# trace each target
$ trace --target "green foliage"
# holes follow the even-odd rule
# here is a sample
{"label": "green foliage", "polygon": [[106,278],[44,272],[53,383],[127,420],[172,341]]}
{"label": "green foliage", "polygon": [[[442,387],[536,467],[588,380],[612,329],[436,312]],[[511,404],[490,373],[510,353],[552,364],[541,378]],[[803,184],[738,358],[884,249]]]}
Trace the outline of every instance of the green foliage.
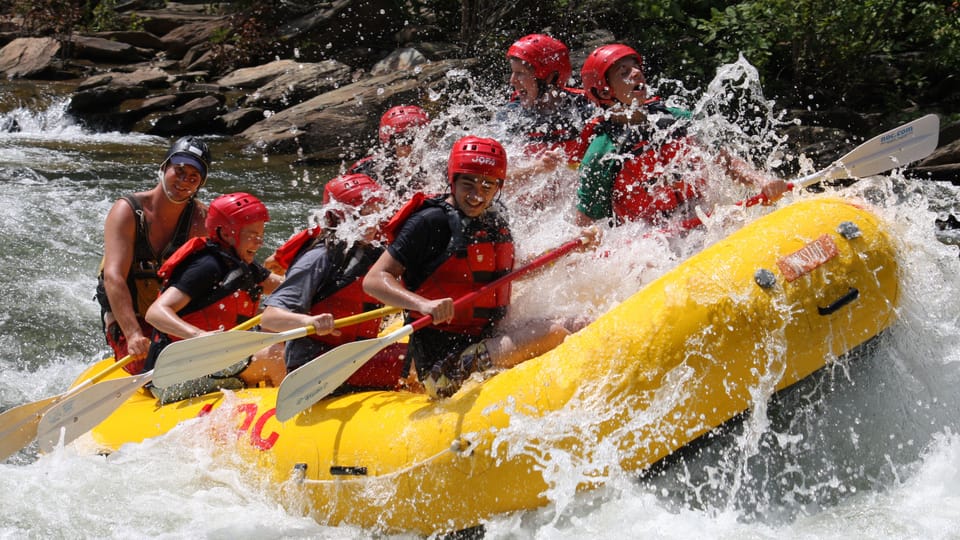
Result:
{"label": "green foliage", "polygon": [[123,26],[116,10],[116,0],[100,0],[93,9],[90,15],[89,30],[96,32],[120,30]]}
{"label": "green foliage", "polygon": [[639,28],[655,28],[637,41],[667,65],[682,66],[685,73],[674,75],[703,82],[718,64],[732,62],[741,54],[759,70],[766,88],[785,104],[795,104],[812,96],[819,102],[844,102],[861,110],[882,109],[903,106],[933,78],[946,70],[956,70],[960,62],[960,22],[958,18],[958,2],[895,0],[861,0],[854,2],[831,0],[753,0],[740,2],[699,0],[669,0],[658,3],[635,0],[635,12],[640,20]]}

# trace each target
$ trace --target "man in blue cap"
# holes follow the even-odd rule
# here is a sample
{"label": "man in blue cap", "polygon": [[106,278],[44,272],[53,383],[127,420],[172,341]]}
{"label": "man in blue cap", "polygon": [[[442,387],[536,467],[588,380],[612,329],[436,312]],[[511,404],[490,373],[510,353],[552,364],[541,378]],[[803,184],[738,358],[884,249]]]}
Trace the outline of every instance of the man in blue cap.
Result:
{"label": "man in blue cap", "polygon": [[104,229],[104,250],[97,291],[97,299],[101,305],[102,322],[107,341],[118,360],[130,355],[135,358],[123,368],[133,374],[140,373],[149,348],[152,329],[143,318],[147,309],[157,297],[160,285],[156,272],[165,259],[190,238],[204,235],[206,207],[194,199],[200,187],[205,183],[211,158],[208,147],[202,140],[192,137],[182,137],[172,144],[158,169],[158,183],[150,190],[123,196],[114,203],[106,218]]}

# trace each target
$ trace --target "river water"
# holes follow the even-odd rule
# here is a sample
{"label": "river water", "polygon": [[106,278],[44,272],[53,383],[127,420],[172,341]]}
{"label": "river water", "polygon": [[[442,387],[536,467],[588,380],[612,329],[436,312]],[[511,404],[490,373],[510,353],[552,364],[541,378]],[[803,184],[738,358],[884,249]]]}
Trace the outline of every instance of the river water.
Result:
{"label": "river water", "polygon": [[[570,488],[598,463],[550,467],[551,504],[542,510],[495,518],[484,525],[487,538],[960,538],[960,264],[955,247],[935,235],[934,219],[954,207],[958,196],[952,186],[894,176],[862,180],[842,190],[844,195],[874,202],[900,243],[903,292],[897,324],[854,358],[842,359],[784,394],[761,397],[747,417],[686,450],[648,475],[615,475],[599,490],[577,494]],[[38,91],[12,104],[7,96],[0,118],[0,410],[61,393],[88,364],[106,354],[93,293],[102,243],[102,221],[113,201],[122,194],[151,187],[168,141],[143,135],[87,132],[63,114],[65,104]],[[31,446],[0,465],[0,538],[381,538],[376,531],[328,526],[288,512],[239,465],[187,427],[105,457],[87,455],[72,445],[42,456]],[[514,292],[518,312],[525,314],[563,313],[596,316],[701,247],[769,208],[735,211],[688,238],[688,246],[647,238],[633,229],[606,231],[603,258],[582,256]],[[216,161],[201,197],[207,201],[224,192],[244,190],[263,198],[271,212],[263,256],[303,225],[319,199],[320,187],[337,169],[296,166],[292,159],[246,152],[225,139],[211,139]],[[522,254],[540,253],[573,234],[567,211],[548,205],[554,212],[540,212],[516,205],[513,216]],[[423,145],[424,164],[443,162],[436,145]],[[777,137],[769,136],[771,155],[777,154]]]}

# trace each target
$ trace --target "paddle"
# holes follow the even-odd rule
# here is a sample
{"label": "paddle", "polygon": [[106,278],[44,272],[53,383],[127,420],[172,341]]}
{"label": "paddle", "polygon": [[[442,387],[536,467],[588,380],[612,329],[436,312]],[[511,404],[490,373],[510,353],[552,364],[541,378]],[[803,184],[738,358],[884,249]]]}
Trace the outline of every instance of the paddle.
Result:
{"label": "paddle", "polygon": [[61,394],[12,408],[0,414],[0,460],[4,460],[29,444],[36,438],[41,417],[51,408],[63,400],[100,381],[104,378],[133,361],[133,357],[129,355],[76,386]]}
{"label": "paddle", "polygon": [[[278,343],[315,334],[315,327],[310,325],[305,327],[278,333],[254,332],[212,334],[175,342],[164,348],[157,358],[153,381],[155,386],[163,388],[195,379],[222,370],[265,347]],[[335,327],[339,328],[382,317],[401,310],[390,306],[335,320]]]}
{"label": "paddle", "polygon": [[[37,438],[41,452],[51,452],[62,439],[65,445],[95,427],[109,416],[143,386],[155,380],[155,369],[139,375],[101,382],[81,393],[76,394],[58,404],[43,416],[37,429]],[[396,308],[385,307],[356,315],[335,320],[335,327],[340,328],[400,311]],[[252,327],[260,321],[260,315],[231,330],[235,338],[249,332],[234,332]],[[222,333],[173,343],[184,343],[206,337],[223,336],[228,333]],[[227,366],[260,349],[256,348],[248,353],[232,360]],[[306,329],[296,329],[287,333],[287,340],[294,332],[304,332]],[[218,370],[199,373],[195,379]],[[266,334],[275,337],[284,334]],[[282,341],[275,339],[270,344]]]}
{"label": "paddle", "polygon": [[[50,452],[60,438],[60,428],[67,428],[64,440],[66,444],[98,424],[142,386],[150,382],[153,371],[103,382],[97,382],[133,360],[130,355],[124,359],[58,397],[47,410],[39,412],[34,422],[29,438],[22,436],[18,440],[21,448],[37,437],[42,452]],[[229,330],[233,333],[249,329],[259,323],[262,316],[258,315]]]}
{"label": "paddle", "polygon": [[[857,178],[875,175],[901,167],[930,155],[937,148],[939,131],[939,120],[936,115],[930,114],[894,128],[872,138],[837,160],[826,168],[795,180],[787,184],[788,189],[805,188],[823,181],[842,178]],[[762,193],[738,202],[737,205],[748,207],[768,202],[768,198]],[[692,229],[703,224],[699,216],[684,221],[679,225],[683,229]]]}
{"label": "paddle", "polygon": [[[431,324],[433,317],[426,315],[384,336],[376,338],[343,344],[312,360],[286,376],[279,387],[275,415],[279,421],[286,421],[322,398],[345,382],[351,375],[379,351],[390,345]],[[455,308],[472,303],[481,295],[494,288],[501,286],[553,261],[582,245],[580,238],[568,242],[513,271],[456,300],[454,304]]]}

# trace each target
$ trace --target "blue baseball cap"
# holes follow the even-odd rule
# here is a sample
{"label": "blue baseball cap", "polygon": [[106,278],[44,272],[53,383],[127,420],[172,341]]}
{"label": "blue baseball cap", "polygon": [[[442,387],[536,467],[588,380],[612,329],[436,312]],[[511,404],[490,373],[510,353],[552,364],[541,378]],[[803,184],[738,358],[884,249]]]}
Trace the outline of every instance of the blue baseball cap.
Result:
{"label": "blue baseball cap", "polygon": [[203,178],[205,179],[207,175],[207,169],[204,163],[199,159],[187,154],[176,154],[170,157],[170,163],[177,165],[188,165],[192,166],[198,170]]}

